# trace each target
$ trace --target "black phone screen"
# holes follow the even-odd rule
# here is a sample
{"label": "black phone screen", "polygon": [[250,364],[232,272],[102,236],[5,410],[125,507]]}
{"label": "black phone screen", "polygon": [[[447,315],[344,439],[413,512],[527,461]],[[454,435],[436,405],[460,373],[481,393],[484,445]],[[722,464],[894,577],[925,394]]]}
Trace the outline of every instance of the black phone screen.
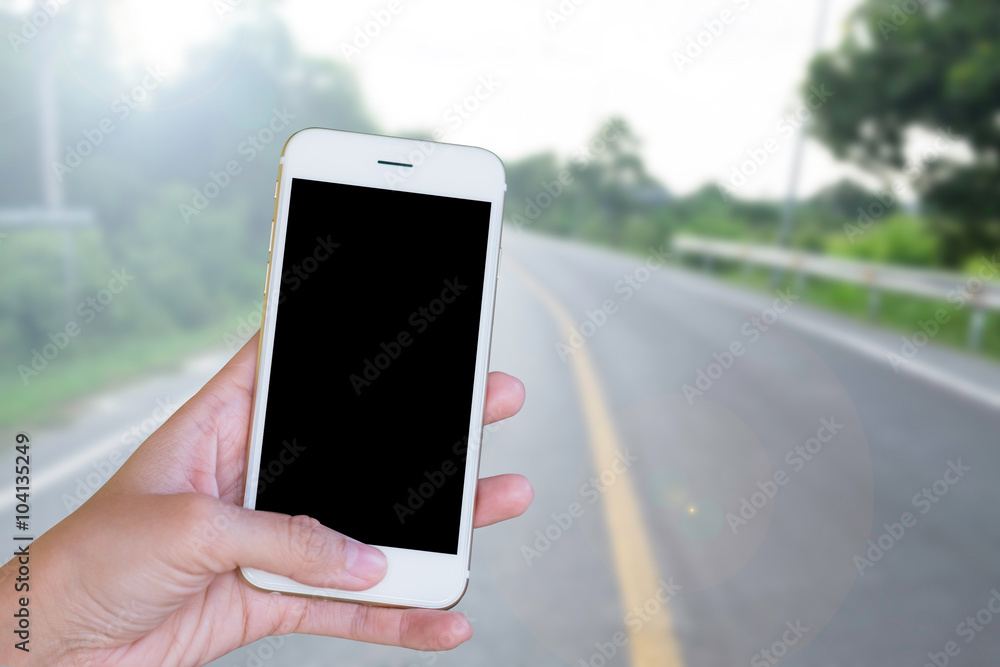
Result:
{"label": "black phone screen", "polygon": [[450,554],[457,554],[491,207],[491,202],[396,191],[293,178],[275,327],[256,504],[258,510],[310,515],[329,527],[367,544]]}

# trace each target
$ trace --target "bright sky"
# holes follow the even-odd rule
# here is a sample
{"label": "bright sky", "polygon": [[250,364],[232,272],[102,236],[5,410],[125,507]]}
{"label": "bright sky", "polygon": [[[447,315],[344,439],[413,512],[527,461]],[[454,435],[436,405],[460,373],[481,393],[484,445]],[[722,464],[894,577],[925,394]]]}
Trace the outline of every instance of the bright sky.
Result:
{"label": "bright sky", "polygon": [[[731,181],[734,169],[755,155],[767,158],[738,191],[745,196],[782,197],[787,190],[796,139],[782,120],[802,108],[797,91],[813,48],[821,0],[509,0],[487,3],[464,0],[365,0],[351,3],[316,0],[285,0],[280,7],[303,51],[326,56],[354,69],[366,102],[384,133],[403,135],[416,130],[446,130],[443,140],[486,147],[508,161],[551,148],[566,156],[586,143],[602,121],[617,113],[628,119],[641,141],[649,170],[675,193],[687,193],[708,182]],[[211,7],[231,6],[235,13],[252,10],[252,0],[175,0],[170,3],[124,0],[119,21],[132,38],[136,57],[168,63],[181,59],[180,42],[209,38],[224,25]],[[858,173],[835,162],[823,147],[808,141],[799,192],[804,196],[848,173]],[[860,0],[830,0],[822,43],[828,49],[840,41],[846,16]],[[452,110],[464,102],[469,109]]]}
{"label": "bright sky", "polygon": [[[575,0],[507,0],[499,4],[457,0],[379,0],[345,3],[286,0],[283,10],[305,50],[329,56],[352,67],[360,79],[368,105],[387,134],[421,128],[445,128],[447,141],[484,146],[510,160],[551,147],[566,155],[584,143],[604,118],[620,112],[642,140],[648,166],[673,192],[686,193],[709,181],[729,179],[733,168],[772,137],[778,148],[739,191],[748,195],[783,196],[787,188],[795,140],[779,129],[780,120],[801,106],[795,93],[814,47],[820,0],[716,0],[704,3],[679,0]],[[821,146],[808,142],[799,192],[805,195],[847,173]],[[474,92],[481,77],[491,78],[499,84],[457,128],[444,114]],[[859,0],[830,0],[823,45],[833,47],[843,33],[844,19]],[[384,22],[391,4],[399,9],[359,53],[344,54],[343,45],[355,46],[356,32],[380,12]],[[720,34],[702,33],[701,41],[708,45],[679,71],[675,58],[708,27]],[[560,6],[576,8],[563,21],[551,26],[546,11],[558,12]]]}

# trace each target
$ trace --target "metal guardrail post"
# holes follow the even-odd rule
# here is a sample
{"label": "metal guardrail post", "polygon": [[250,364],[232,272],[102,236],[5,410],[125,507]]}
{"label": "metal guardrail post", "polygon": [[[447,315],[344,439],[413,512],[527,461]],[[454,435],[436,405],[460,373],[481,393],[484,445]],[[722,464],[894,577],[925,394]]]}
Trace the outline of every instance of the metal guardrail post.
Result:
{"label": "metal guardrail post", "polygon": [[774,266],[770,274],[770,286],[772,290],[779,288],[784,278],[784,270],[780,267]]}
{"label": "metal guardrail post", "polygon": [[877,323],[879,319],[881,307],[881,291],[872,286],[869,291],[869,310],[868,314],[869,320],[873,323]]}
{"label": "metal guardrail post", "polygon": [[881,292],[876,285],[877,276],[875,271],[871,269],[865,269],[863,273],[863,281],[868,285],[869,291],[869,297],[868,318],[873,323],[877,323],[879,319],[881,307]]}
{"label": "metal guardrail post", "polygon": [[985,326],[986,314],[984,309],[980,307],[975,307],[970,318],[970,322],[968,340],[968,347],[975,352],[981,349],[983,333]]}
{"label": "metal guardrail post", "polygon": [[801,294],[804,292],[805,282],[805,275],[803,269],[803,259],[801,255],[796,254],[792,256],[790,264],[791,269],[794,273],[794,290],[797,294]]}

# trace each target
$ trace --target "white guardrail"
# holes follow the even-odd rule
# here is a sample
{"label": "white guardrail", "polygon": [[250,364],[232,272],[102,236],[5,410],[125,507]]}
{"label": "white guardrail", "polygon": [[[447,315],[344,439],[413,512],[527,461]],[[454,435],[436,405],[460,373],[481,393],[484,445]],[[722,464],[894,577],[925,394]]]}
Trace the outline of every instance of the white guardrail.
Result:
{"label": "white guardrail", "polygon": [[[982,275],[967,275],[930,270],[920,270],[882,264],[852,260],[770,246],[755,245],[689,236],[676,236],[671,244],[676,255],[686,254],[704,257],[709,267],[715,258],[741,262],[748,268],[754,265],[765,266],[793,273],[800,286],[807,275],[865,286],[869,289],[869,315],[874,320],[878,319],[881,292],[893,292],[936,300],[956,302],[960,298],[962,303],[972,307],[968,342],[970,348],[979,349],[987,310],[1000,311],[1000,284],[983,279]],[[986,263],[990,277],[997,277],[994,266]]]}

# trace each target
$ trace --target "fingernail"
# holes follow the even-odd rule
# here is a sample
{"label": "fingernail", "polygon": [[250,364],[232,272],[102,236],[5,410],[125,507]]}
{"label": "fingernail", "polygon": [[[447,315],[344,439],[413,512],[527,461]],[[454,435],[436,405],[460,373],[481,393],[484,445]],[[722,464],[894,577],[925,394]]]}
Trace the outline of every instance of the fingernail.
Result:
{"label": "fingernail", "polygon": [[378,549],[350,539],[348,543],[348,551],[345,566],[350,575],[363,579],[380,579],[387,568],[387,560],[385,555]]}

